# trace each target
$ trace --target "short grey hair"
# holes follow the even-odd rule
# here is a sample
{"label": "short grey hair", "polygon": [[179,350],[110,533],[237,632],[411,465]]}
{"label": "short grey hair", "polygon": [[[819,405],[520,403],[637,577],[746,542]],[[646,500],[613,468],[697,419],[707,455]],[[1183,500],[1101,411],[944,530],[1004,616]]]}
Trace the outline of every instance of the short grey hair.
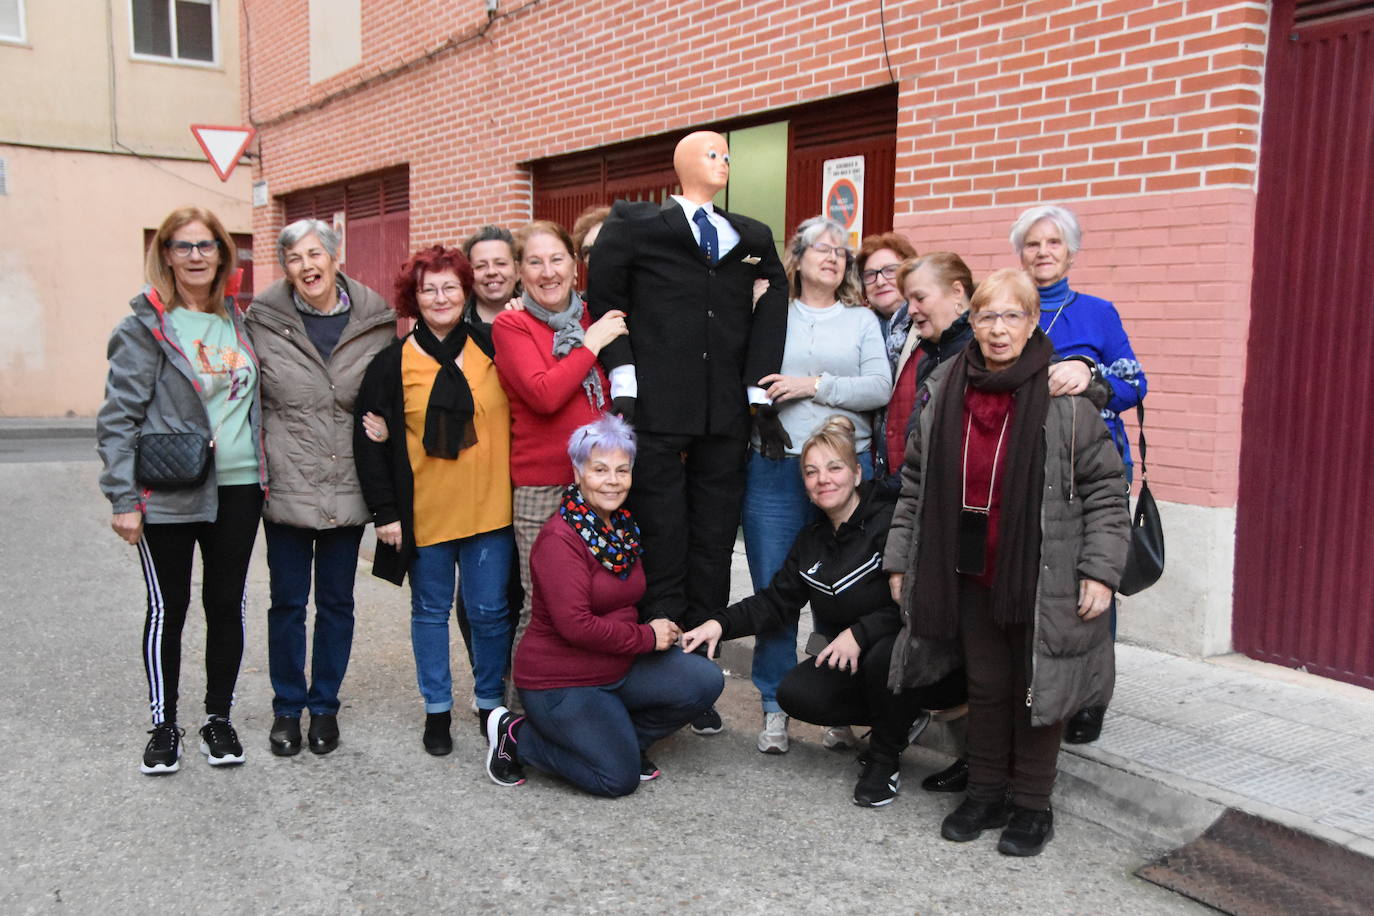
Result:
{"label": "short grey hair", "polygon": [[280,266],[285,270],[286,266],[286,252],[312,233],[316,236],[332,260],[338,261],[340,238],[329,223],[318,219],[306,218],[295,221],[283,228],[277,240],[277,253]]}
{"label": "short grey hair", "polygon": [[862,304],[861,288],[855,267],[855,254],[848,246],[849,232],[839,221],[820,215],[803,221],[788,244],[784,259],[784,267],[788,279],[790,295],[794,298],[800,296],[801,284],[799,269],[800,261],[808,248],[825,235],[838,239],[847,252],[845,269],[839,286],[836,291],[836,298],[846,306],[857,306]]}
{"label": "short grey hair", "polygon": [[516,245],[513,234],[506,228],[494,225],[488,224],[482,226],[463,243],[462,250],[465,257],[471,259],[471,250],[478,243],[488,241],[497,241],[507,243],[514,257]]}
{"label": "short grey hair", "polygon": [[632,427],[618,415],[607,413],[596,420],[578,428],[571,434],[568,445],[568,454],[572,463],[579,471],[587,464],[594,449],[600,449],[604,452],[624,451],[632,464],[636,455],[637,437]]}
{"label": "short grey hair", "polygon": [[1024,210],[1014,223],[1010,232],[1010,240],[1013,251],[1019,253],[1023,247],[1026,237],[1034,226],[1041,221],[1047,219],[1053,222],[1058,227],[1070,255],[1076,255],[1081,247],[1082,231],[1078,220],[1074,213],[1065,207],[1054,205],[1041,205]]}

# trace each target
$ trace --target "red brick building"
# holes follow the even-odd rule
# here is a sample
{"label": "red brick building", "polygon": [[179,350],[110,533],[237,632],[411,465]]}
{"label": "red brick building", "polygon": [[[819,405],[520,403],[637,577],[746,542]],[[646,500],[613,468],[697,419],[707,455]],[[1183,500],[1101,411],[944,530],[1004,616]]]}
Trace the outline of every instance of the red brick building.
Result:
{"label": "red brick building", "polygon": [[[459,240],[483,222],[518,224],[536,215],[568,220],[585,205],[619,196],[658,196],[672,187],[671,146],[686,130],[706,126],[729,132],[736,161],[731,207],[769,220],[779,238],[822,207],[822,162],[862,155],[862,233],[896,227],[922,249],[954,249],[980,274],[1016,263],[1006,236],[1016,214],[1031,203],[1062,202],[1077,210],[1086,230],[1073,285],[1116,302],[1150,380],[1150,482],[1166,506],[1170,566],[1160,586],[1123,604],[1122,633],[1147,644],[1211,655],[1236,645],[1254,655],[1374,687],[1374,578],[1357,547],[1374,543],[1369,409],[1374,381],[1358,360],[1374,338],[1365,323],[1336,321],[1360,305],[1346,296],[1372,268],[1364,213],[1374,210],[1371,68],[1358,65],[1374,45],[1374,3],[1337,2],[894,0],[722,0],[707,4],[549,0],[478,2],[248,0],[243,11],[244,116],[258,129],[257,178],[266,183],[266,203],[254,209],[256,262],[272,264],[274,232],[298,215],[342,216],[351,273],[382,286],[410,247]],[[742,145],[770,163],[749,179]]]}

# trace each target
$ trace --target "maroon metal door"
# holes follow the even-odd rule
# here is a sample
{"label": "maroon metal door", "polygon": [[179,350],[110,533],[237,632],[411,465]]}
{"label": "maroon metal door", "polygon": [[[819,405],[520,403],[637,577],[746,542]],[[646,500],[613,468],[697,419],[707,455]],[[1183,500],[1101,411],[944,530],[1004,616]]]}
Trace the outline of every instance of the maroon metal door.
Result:
{"label": "maroon metal door", "polygon": [[1374,2],[1275,2],[1268,62],[1257,210],[1251,328],[1244,399],[1237,519],[1233,638],[1235,647],[1251,657],[1374,688],[1374,486],[1374,300]]}
{"label": "maroon metal door", "polygon": [[891,230],[893,222],[897,109],[897,94],[894,86],[861,95],[811,106],[790,121],[788,192],[786,214],[789,233],[804,220],[822,213],[823,173],[825,160],[855,156],[864,157],[863,225],[859,237]]}

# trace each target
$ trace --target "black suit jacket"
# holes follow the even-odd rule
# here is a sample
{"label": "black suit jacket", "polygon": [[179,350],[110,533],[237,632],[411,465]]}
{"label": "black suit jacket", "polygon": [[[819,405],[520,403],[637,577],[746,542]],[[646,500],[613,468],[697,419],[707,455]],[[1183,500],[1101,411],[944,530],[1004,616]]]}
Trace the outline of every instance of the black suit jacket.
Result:
{"label": "black suit jacket", "polygon": [[[598,236],[590,266],[587,301],[597,318],[615,308],[625,312],[630,333],[602,349],[601,359],[607,370],[632,362],[636,368],[638,391],[634,426],[643,431],[671,434],[748,435],[748,406],[744,387],[780,369],[785,341],[788,299],[786,278],[768,226],[756,220],[716,209],[739,233],[741,241],[713,266],[701,252],[681,207],[671,199],[666,203],[616,201]],[[769,281],[769,290],[753,305],[753,282],[760,277]]]}

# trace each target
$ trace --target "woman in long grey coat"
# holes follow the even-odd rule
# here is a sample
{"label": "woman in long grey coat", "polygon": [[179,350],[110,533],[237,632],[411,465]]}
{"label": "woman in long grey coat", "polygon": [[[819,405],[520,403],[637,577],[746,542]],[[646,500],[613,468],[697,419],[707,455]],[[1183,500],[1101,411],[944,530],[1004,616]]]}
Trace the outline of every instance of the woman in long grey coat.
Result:
{"label": "woman in long grey coat", "polygon": [[[319,755],[338,747],[338,694],[347,669],[354,628],[353,587],[360,541],[371,515],[363,499],[353,459],[353,408],[364,371],[378,351],[394,338],[396,316],[379,294],[338,272],[338,237],[324,221],[303,219],[283,228],[277,243],[278,258],[287,276],[255,297],[244,319],[261,361],[263,424],[269,479],[268,497],[263,510],[271,593],[268,627],[269,670],[274,692],[274,720],[269,739],[273,754],[290,757],[301,750],[301,710],[310,709],[309,748]],[[306,620],[313,570],[316,613],[310,679],[306,675]]]}
{"label": "woman in long grey coat", "polygon": [[1114,682],[1114,658],[1106,611],[1124,565],[1129,533],[1122,462],[1096,409],[1080,397],[1051,397],[1047,379],[1053,348],[1038,326],[1039,296],[1024,272],[1004,269],[984,280],[971,300],[969,315],[975,338],[968,349],[936,370],[917,393],[917,425],[908,442],[899,501],[883,559],[905,623],[893,652],[891,686],[895,689],[933,682],[963,661],[967,673],[969,785],[966,799],[942,822],[942,836],[956,842],[972,841],[986,829],[1005,826],[997,848],[1006,855],[1037,855],[1053,835],[1051,796],[1064,720],[1086,704],[1108,702]]}

